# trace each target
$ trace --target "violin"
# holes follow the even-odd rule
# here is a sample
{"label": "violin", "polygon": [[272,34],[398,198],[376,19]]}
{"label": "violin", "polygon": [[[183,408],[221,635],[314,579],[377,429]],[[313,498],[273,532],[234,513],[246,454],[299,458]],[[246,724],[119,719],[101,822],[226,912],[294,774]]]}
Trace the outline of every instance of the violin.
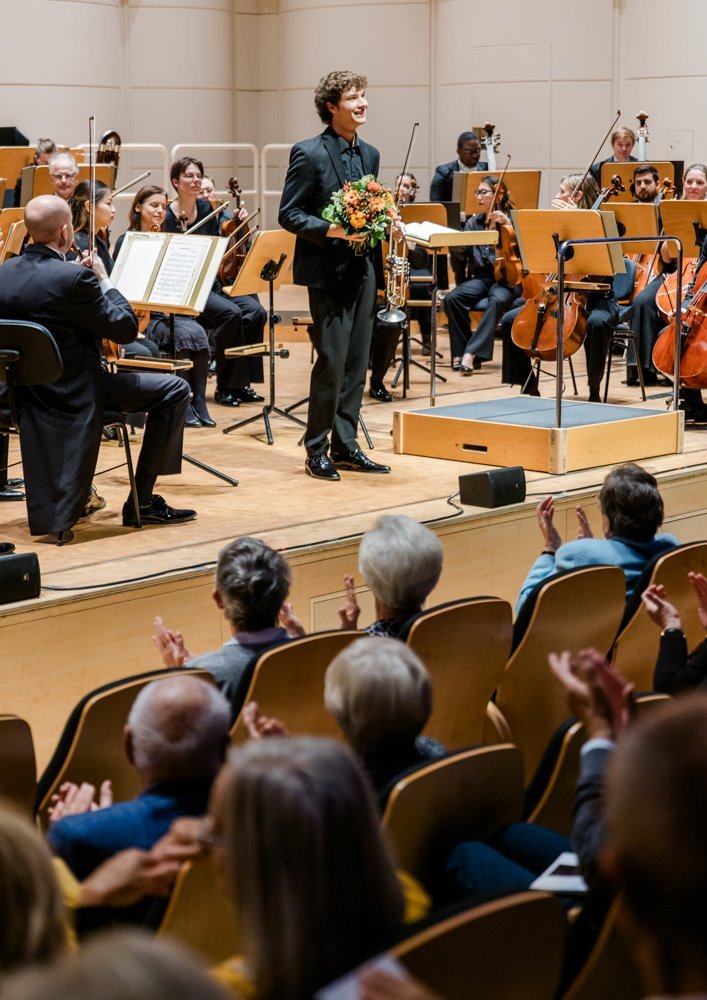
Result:
{"label": "violin", "polygon": [[659,336],[653,348],[653,363],[658,370],[669,377],[673,376],[675,365],[675,347],[676,323],[680,321],[680,345],[679,366],[680,382],[687,387],[700,389],[707,386],[707,260],[703,252],[695,265],[695,277],[685,291],[685,298],[689,304],[683,306],[680,319],[675,315],[671,322]]}
{"label": "violin", "polygon": [[504,186],[504,178],[511,159],[509,155],[500,177],[495,187],[492,201],[487,213],[486,227],[494,225],[499,234],[499,241],[496,248],[494,263],[494,280],[498,283],[505,282],[509,287],[513,287],[521,282],[523,275],[523,269],[517,241],[513,227],[508,223],[490,221],[500,192]]}
{"label": "violin", "polygon": [[241,198],[241,191],[236,177],[231,177],[228,182],[229,191],[236,204],[236,208],[233,219],[226,220],[221,227],[221,235],[230,237],[218,273],[218,281],[225,286],[233,284],[245,260],[248,251],[249,243],[253,231],[249,231],[243,236],[237,238],[238,232],[248,220],[240,221],[239,216],[242,207]]}

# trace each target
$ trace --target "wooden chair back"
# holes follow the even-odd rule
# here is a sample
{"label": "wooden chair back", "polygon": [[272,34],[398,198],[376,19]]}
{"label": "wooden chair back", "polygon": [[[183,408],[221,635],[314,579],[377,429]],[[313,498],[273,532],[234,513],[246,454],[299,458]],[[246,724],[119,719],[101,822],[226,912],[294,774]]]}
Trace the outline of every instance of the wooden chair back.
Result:
{"label": "wooden chair back", "polygon": [[20,717],[9,715],[0,715],[0,798],[9,802],[28,815],[33,817],[36,792],[36,761],[32,733],[28,723]]}
{"label": "wooden chair back", "polygon": [[381,822],[391,841],[399,867],[425,884],[429,884],[431,861],[464,840],[485,838],[499,827],[518,820],[522,811],[522,767],[519,751],[511,745],[504,744],[492,747],[480,747],[461,751],[410,772],[398,780],[389,795]]}
{"label": "wooden chair back", "polygon": [[234,921],[231,902],[223,888],[223,876],[216,868],[213,856],[205,855],[183,865],[176,880],[165,912],[157,932],[158,936],[166,936],[176,940],[199,954],[207,965],[217,964],[242,953],[243,948]]}
{"label": "wooden chair back", "polygon": [[106,778],[112,781],[114,802],[128,800],[136,795],[141,787],[139,775],[125,755],[123,740],[123,730],[131,707],[138,693],[151,681],[188,673],[214,684],[213,676],[205,671],[179,668],[153,671],[105,685],[84,697],[74,709],[66,723],[53,756],[40,779],[37,796],[37,811],[41,824],[46,827],[48,809],[51,797],[65,781],[78,783],[88,782],[97,786]]}
{"label": "wooden chair back", "polygon": [[[693,648],[700,643],[705,633],[699,622],[694,591],[686,576],[689,570],[707,574],[707,542],[697,542],[681,546],[665,554],[654,565],[650,583],[662,584],[666,590],[668,598],[680,613],[689,648]],[[651,691],[653,687],[653,673],[658,651],[660,631],[650,620],[639,599],[631,616],[623,625],[615,641],[612,652],[612,663],[616,670],[633,683],[639,691]]]}
{"label": "wooden chair back", "polygon": [[406,642],[419,656],[430,674],[433,693],[433,709],[424,733],[441,742],[449,751],[483,742],[487,707],[503,675],[510,649],[512,630],[512,611],[507,601],[492,597],[457,601],[422,612],[412,623],[406,635]]}
{"label": "wooden chair back", "polygon": [[0,247],[0,264],[14,256],[18,256],[21,252],[23,243],[27,233],[26,227],[24,221],[20,220],[12,223],[5,235],[4,241]]}
{"label": "wooden chair back", "polygon": [[620,903],[614,903],[605,920],[594,946],[579,973],[562,996],[562,1000],[641,1000],[647,992],[629,946],[619,924]]}
{"label": "wooden chair back", "polygon": [[548,657],[549,652],[567,650],[574,652],[592,645],[605,654],[610,648],[620,623],[625,601],[625,578],[621,568],[609,566],[595,566],[550,578],[540,588],[528,627],[509,660],[497,691],[496,703],[509,725],[513,741],[522,751],[526,784],[530,781],[553,734],[568,714],[563,692],[550,671]]}
{"label": "wooden chair back", "polygon": [[[342,739],[342,734],[336,722],[324,706],[324,679],[327,668],[332,659],[354,639],[361,637],[362,632],[353,630],[338,630],[313,634],[285,643],[265,652],[258,658],[244,704],[255,700],[264,714],[281,720],[292,735],[314,735]],[[240,712],[231,730],[232,743],[245,742],[248,737]]]}
{"label": "wooden chair back", "polygon": [[545,893],[522,892],[471,908],[430,926],[400,943],[392,951],[412,975],[445,1000],[468,1000],[472,996],[489,1000],[554,1000],[559,981],[566,930],[563,908],[558,899]]}

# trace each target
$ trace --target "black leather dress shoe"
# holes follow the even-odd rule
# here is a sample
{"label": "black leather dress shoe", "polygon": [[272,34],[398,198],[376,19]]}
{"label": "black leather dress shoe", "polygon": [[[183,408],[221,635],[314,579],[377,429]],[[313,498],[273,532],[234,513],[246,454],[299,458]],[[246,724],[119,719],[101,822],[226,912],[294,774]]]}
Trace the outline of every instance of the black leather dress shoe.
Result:
{"label": "black leather dress shoe", "polygon": [[348,470],[367,473],[382,474],[390,473],[390,467],[373,461],[359,448],[350,453],[341,455],[332,453],[331,459],[336,467]]}
{"label": "black leather dress shoe", "polygon": [[[140,518],[143,525],[149,524],[160,525],[178,524],[193,520],[197,516],[196,511],[187,509],[176,509],[168,505],[162,496],[153,494],[149,505],[140,505]],[[132,501],[128,501],[123,506],[122,513],[123,527],[136,527],[136,518]]]}
{"label": "black leather dress shoe", "polygon": [[393,401],[393,397],[382,383],[371,382],[369,390],[369,396],[377,401],[386,403]]}
{"label": "black leather dress shoe", "polygon": [[321,454],[315,454],[308,457],[305,462],[305,470],[311,477],[332,481],[336,481],[340,480],[340,475],[334,467],[328,455],[325,453]]}
{"label": "black leather dress shoe", "polygon": [[463,376],[471,376],[473,373],[473,367],[470,367],[464,364],[460,364],[458,371]]}
{"label": "black leather dress shoe", "polygon": [[7,501],[21,501],[25,499],[25,494],[20,490],[13,489],[8,486],[0,487],[0,502]]}
{"label": "black leather dress shoe", "polygon": [[217,404],[224,406],[236,407],[240,405],[240,401],[230,392],[222,392],[216,391],[214,395],[214,399]]}
{"label": "black leather dress shoe", "polygon": [[15,545],[10,542],[2,542],[0,545],[0,555],[10,554],[15,551]]}
{"label": "black leather dress shoe", "polygon": [[246,403],[255,403],[264,402],[264,397],[256,392],[249,384],[236,389],[231,390],[230,395],[241,402]]}
{"label": "black leather dress shoe", "polygon": [[187,412],[187,414],[184,422],[184,426],[188,428],[199,428],[203,426],[202,422],[191,407]]}

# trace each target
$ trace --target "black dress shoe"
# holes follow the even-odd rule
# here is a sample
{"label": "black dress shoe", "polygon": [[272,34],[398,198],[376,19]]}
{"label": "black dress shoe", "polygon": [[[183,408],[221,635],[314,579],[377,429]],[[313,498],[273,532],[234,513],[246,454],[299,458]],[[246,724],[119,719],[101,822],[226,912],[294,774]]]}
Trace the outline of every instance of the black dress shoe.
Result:
{"label": "black dress shoe", "polygon": [[382,383],[374,382],[372,381],[369,388],[369,396],[377,401],[387,403],[393,401],[393,397]]}
{"label": "black dress shoe", "polygon": [[230,394],[236,399],[244,403],[253,403],[264,402],[264,397],[255,392],[255,391],[249,384],[230,391]]}
{"label": "black dress shoe", "polygon": [[192,402],[192,409],[194,414],[198,419],[203,427],[216,427],[216,422],[211,417],[208,411],[204,400],[200,400],[196,402]]}
{"label": "black dress shoe", "polygon": [[306,473],[315,478],[333,481],[340,480],[340,476],[334,467],[329,457],[326,453],[309,455],[305,462],[305,469]]}
{"label": "black dress shoe", "polygon": [[10,554],[15,551],[15,545],[10,542],[2,542],[0,545],[0,555]]}
{"label": "black dress shoe", "polygon": [[[193,520],[197,516],[196,511],[187,509],[175,509],[168,505],[162,496],[153,494],[150,503],[146,505],[140,505],[140,518],[142,524],[165,525],[182,523]],[[123,527],[136,527],[137,523],[134,509],[131,499],[123,505],[122,513]]]}
{"label": "black dress shoe", "polygon": [[473,360],[473,370],[480,370],[482,366],[483,359],[475,356]]}
{"label": "black dress shoe", "polygon": [[0,502],[9,501],[21,501],[25,499],[25,494],[20,490],[11,489],[7,486],[0,487]]}
{"label": "black dress shoe", "polygon": [[461,358],[453,358],[451,362],[451,369],[454,371],[459,371],[461,367]]}
{"label": "black dress shoe", "polygon": [[214,399],[217,404],[224,406],[236,407],[240,405],[240,401],[230,392],[224,392],[216,391],[214,395]]}
{"label": "black dress shoe", "polygon": [[202,422],[191,407],[189,409],[186,416],[184,422],[184,426],[188,428],[199,428],[203,426]]}
{"label": "black dress shoe", "polygon": [[473,368],[461,363],[458,370],[462,376],[471,376],[473,373]]}
{"label": "black dress shoe", "polygon": [[6,484],[6,485],[12,489],[16,489],[21,488],[24,484],[24,479],[20,478],[8,478]]}
{"label": "black dress shoe", "polygon": [[352,471],[380,474],[390,473],[390,467],[373,461],[359,448],[347,454],[339,455],[332,452],[331,459],[336,467]]}

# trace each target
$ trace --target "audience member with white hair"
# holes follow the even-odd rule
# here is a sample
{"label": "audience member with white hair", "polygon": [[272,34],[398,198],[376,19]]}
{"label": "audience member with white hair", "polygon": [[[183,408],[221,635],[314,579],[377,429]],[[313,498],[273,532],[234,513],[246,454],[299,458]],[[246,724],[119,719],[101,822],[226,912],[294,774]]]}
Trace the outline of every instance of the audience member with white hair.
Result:
{"label": "audience member with white hair", "polygon": [[139,774],[143,789],[134,800],[113,804],[110,782],[103,782],[97,802],[92,785],[63,784],[50,811],[49,845],[57,856],[63,859],[78,879],[83,879],[107,858],[130,846],[148,850],[165,833],[174,819],[183,816],[198,816],[205,812],[212,781],[222,764],[227,745],[230,715],[228,703],[215,687],[196,677],[187,675],[153,681],[139,693],[131,709],[124,731],[125,752]]}
{"label": "audience member with white hair", "polygon": [[70,201],[78,184],[79,170],[76,160],[69,152],[57,152],[49,158],[48,163],[49,172],[54,194],[59,196],[65,201]]}

